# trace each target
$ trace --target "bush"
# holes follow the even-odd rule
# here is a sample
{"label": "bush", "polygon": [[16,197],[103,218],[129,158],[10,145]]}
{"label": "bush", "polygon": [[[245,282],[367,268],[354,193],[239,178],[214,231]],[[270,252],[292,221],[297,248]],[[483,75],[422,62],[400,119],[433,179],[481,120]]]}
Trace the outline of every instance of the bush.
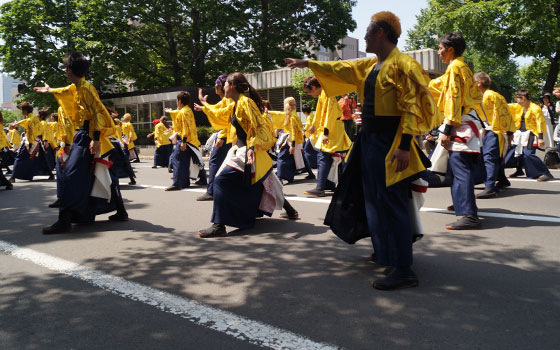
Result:
{"label": "bush", "polygon": [[207,141],[209,138],[215,131],[212,127],[208,126],[198,126],[197,129],[199,141],[200,141],[203,146]]}

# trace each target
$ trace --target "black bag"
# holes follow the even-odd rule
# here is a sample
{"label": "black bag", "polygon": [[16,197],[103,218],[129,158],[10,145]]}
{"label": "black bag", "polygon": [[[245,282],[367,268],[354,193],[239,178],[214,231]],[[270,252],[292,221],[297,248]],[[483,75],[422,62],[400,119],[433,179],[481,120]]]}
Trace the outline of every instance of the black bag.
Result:
{"label": "black bag", "polygon": [[544,156],[544,161],[545,165],[549,168],[556,169],[560,168],[560,153],[556,150],[550,149],[552,150],[547,150]]}

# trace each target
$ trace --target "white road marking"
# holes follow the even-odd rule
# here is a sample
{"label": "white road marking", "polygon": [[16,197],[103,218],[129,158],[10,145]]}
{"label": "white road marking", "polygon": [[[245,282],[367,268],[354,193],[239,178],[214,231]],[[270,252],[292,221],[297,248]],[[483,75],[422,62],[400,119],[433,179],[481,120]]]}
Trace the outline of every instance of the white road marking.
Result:
{"label": "white road marking", "polygon": [[[560,223],[560,217],[556,217],[536,215],[512,214],[489,212],[479,211],[477,215],[484,217],[494,217],[511,219],[533,221]],[[330,204],[331,200],[329,196],[327,199],[312,197],[313,198],[292,196],[285,196],[290,201],[294,201],[316,203]],[[445,209],[435,208],[428,208],[424,207],[419,210],[425,212],[454,213]],[[137,186],[147,188],[164,189],[164,186],[148,185],[142,185],[138,184],[132,186]],[[181,191],[200,192],[205,192],[205,189],[192,189],[188,188]],[[511,180],[524,181],[521,179],[509,179]],[[536,181],[534,180],[524,180],[527,181]],[[125,185],[125,183],[121,183],[121,185]]]}
{"label": "white road marking", "polygon": [[105,273],[82,265],[31,249],[22,247],[0,240],[0,251],[4,253],[46,268],[50,270],[77,278],[116,295],[156,307],[162,311],[180,316],[197,325],[203,326],[228,335],[238,340],[245,341],[260,346],[273,349],[341,349],[330,344],[318,343],[289,331],[284,330],[197,302],[189,299]]}

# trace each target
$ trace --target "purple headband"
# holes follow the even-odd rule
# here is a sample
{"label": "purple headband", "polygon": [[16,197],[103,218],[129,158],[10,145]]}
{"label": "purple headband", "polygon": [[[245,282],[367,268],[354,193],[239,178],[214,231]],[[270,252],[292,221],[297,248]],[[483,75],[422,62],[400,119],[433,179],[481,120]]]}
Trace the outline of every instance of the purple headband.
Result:
{"label": "purple headband", "polygon": [[221,86],[223,88],[227,79],[228,75],[229,74],[221,74],[216,80],[215,85],[217,86]]}

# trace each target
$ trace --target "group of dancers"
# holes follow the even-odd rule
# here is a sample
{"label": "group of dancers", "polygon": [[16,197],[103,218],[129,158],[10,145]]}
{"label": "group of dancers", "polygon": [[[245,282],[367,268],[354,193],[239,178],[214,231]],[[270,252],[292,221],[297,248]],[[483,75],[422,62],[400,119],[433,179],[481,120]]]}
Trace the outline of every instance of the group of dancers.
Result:
{"label": "group of dancers", "polygon": [[[462,57],[467,43],[459,33],[447,33],[439,39],[439,55],[448,68],[441,77],[431,80],[419,63],[396,47],[401,32],[400,21],[393,13],[384,11],[373,15],[366,34],[366,52],[377,54],[376,58],[329,62],[288,58],[284,60],[290,68],[310,68],[314,73],[303,81],[303,89],[318,100],[315,113],[306,105],[303,110],[307,117],[305,127],[297,114],[294,98],[286,98],[283,111],[274,111],[240,72],[221,75],[216,79],[215,90],[222,100],[211,106],[200,89],[197,104],[186,91],[177,95],[177,110],[166,109],[171,121],[161,116],[149,137],[154,137],[156,145],[154,167],[168,167],[173,173],[173,181],[167,192],[189,187],[192,180],[208,189],[197,201],[214,200],[210,227],[197,231],[201,238],[227,237],[226,226],[243,229],[253,227],[257,218],[284,209],[279,217],[294,220],[300,216],[283,194],[283,182],[292,182],[297,171],[307,172],[307,179],[316,179],[315,187],[304,192],[310,196],[325,196],[325,191],[334,191],[324,222],[341,238],[351,244],[362,238],[371,237],[374,250],[372,257],[378,264],[388,266],[384,277],[373,281],[373,288],[388,290],[418,286],[418,279],[412,268],[412,243],[422,236],[418,211],[423,202],[421,196],[429,186],[450,186],[456,221],[445,226],[450,230],[481,229],[482,225],[477,213],[476,199],[490,198],[510,184],[504,173],[504,167],[515,167],[514,177],[526,172],[528,177],[547,182],[554,178],[535,154],[536,147],[543,147],[543,136],[547,131],[541,109],[532,102],[529,93],[523,89],[518,92],[516,104],[507,104],[502,96],[490,89],[491,79],[485,72],[474,75]],[[54,224],[43,229],[44,234],[71,232],[73,222],[93,222],[95,215],[116,210],[109,220],[128,221],[115,169],[124,149],[115,141],[121,139],[118,122],[101,102],[94,87],[84,79],[90,64],[81,53],[72,52],[63,60],[70,86],[54,89],[48,86],[35,88],[38,93],[52,93],[59,103],[58,122],[60,150],[56,158],[59,217]],[[14,170],[20,157],[27,163],[36,154],[37,168],[46,172],[52,166],[44,147],[33,147],[46,133],[37,126],[38,121],[28,109],[23,113],[28,117],[21,125],[26,127],[26,147],[20,147]],[[336,97],[356,91],[362,104],[360,131],[352,143],[341,119],[342,111]],[[195,110],[204,112],[216,133],[210,141],[212,146],[207,177],[191,104]],[[421,147],[423,137],[437,142],[428,156]],[[475,196],[474,185],[483,181],[486,189]],[[129,133],[125,138],[129,148],[133,138]]]}

